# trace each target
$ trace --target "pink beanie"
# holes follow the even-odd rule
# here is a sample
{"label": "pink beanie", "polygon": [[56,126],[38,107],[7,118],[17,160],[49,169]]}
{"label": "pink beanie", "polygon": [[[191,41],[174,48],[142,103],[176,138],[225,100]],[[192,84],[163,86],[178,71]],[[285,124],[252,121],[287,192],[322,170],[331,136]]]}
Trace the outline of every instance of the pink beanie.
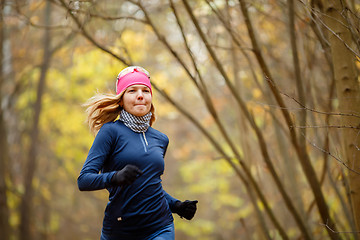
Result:
{"label": "pink beanie", "polygon": [[117,82],[116,89],[116,93],[117,95],[124,91],[127,88],[133,85],[144,85],[150,88],[151,93],[152,95],[152,90],[151,86],[150,79],[144,72],[139,71],[136,69],[133,70],[133,71],[124,75],[125,76],[118,77]]}

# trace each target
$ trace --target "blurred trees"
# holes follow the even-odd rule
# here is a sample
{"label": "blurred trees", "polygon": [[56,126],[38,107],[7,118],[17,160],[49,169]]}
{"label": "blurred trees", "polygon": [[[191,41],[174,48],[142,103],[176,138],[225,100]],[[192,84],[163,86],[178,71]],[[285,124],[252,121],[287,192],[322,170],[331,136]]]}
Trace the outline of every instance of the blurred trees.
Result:
{"label": "blurred trees", "polygon": [[[10,225],[8,220],[9,218],[9,209],[7,199],[7,189],[6,185],[8,165],[6,164],[9,162],[8,149],[7,136],[4,116],[4,112],[2,108],[0,108],[0,231],[3,235],[4,239],[9,239],[10,235]],[[4,46],[4,38],[5,40],[4,31],[4,17],[3,13],[4,9],[4,1],[0,1],[0,46]],[[3,85],[4,79],[4,52],[2,47],[0,49],[0,90],[1,90]],[[3,96],[2,91],[0,92],[0,106],[4,105],[2,103]]]}
{"label": "blurred trees", "polygon": [[[45,28],[45,31],[43,41],[44,42],[43,49],[43,57],[40,69],[40,74],[36,90],[36,100],[33,106],[33,115],[30,134],[30,141],[28,157],[25,165],[24,184],[24,193],[21,198],[20,213],[21,218],[20,225],[20,235],[19,239],[33,239],[32,232],[31,233],[32,223],[31,218],[33,210],[33,202],[34,192],[33,181],[38,161],[38,153],[39,127],[39,123],[43,102],[43,97],[46,85],[46,76],[49,68],[51,57],[51,51],[50,47],[51,43],[51,33],[49,28]],[[51,3],[48,0],[44,9],[44,26],[51,26]]]}
{"label": "blurred trees", "polygon": [[[4,229],[4,240],[21,236],[27,239],[95,239],[99,237],[103,210],[106,202],[106,192],[77,193],[76,179],[93,138],[83,124],[84,116],[81,104],[96,91],[113,91],[114,78],[123,67],[130,64],[141,65],[148,69],[155,89],[158,120],[155,127],[170,136],[170,144],[166,159],[164,185],[172,195],[180,199],[197,198],[199,202],[198,214],[191,223],[176,218],[176,239],[354,239],[358,239],[360,211],[359,206],[359,168],[358,164],[359,94],[358,78],[359,58],[359,1],[329,0],[296,1],[292,0],[252,1],[218,0],[96,1],[39,0],[27,1],[4,1],[2,12],[2,56],[0,129],[1,133],[0,190],[1,220],[0,230]],[[51,19],[46,20],[47,7],[52,6]],[[37,90],[38,84],[45,87],[42,93]],[[29,189],[34,191],[33,196],[28,198]],[[37,149],[33,155],[28,149]]]}

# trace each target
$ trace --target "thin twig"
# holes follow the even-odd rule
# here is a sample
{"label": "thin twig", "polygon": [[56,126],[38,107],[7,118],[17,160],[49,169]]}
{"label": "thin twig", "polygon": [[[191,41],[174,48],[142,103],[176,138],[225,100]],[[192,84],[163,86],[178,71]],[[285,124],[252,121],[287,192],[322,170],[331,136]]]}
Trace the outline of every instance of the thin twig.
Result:
{"label": "thin twig", "polygon": [[[332,115],[338,116],[342,116],[353,117],[360,118],[360,115],[348,113],[344,113],[328,112],[321,111],[313,109],[310,108],[305,106],[299,101],[293,97],[289,95],[288,94],[283,92],[278,88],[279,93],[291,99],[296,102],[296,103],[302,107],[302,108],[299,109],[305,109],[309,111],[321,114]],[[268,82],[269,80],[270,84],[273,84],[273,81],[267,77],[265,77]]]}
{"label": "thin twig", "polygon": [[360,129],[360,127],[349,126],[343,125],[332,125],[316,126],[297,126],[294,125],[290,127],[302,129],[309,128],[340,128],[355,129]]}
{"label": "thin twig", "polygon": [[85,14],[91,17],[97,18],[108,21],[125,20],[131,20],[140,22],[146,24],[146,22],[144,19],[140,19],[132,16],[106,16],[98,14],[92,13],[79,9],[74,9],[70,7],[68,9],[74,13],[80,13]]}
{"label": "thin twig", "polygon": [[338,157],[337,157],[330,152],[318,146],[313,142],[303,135],[303,136],[310,145],[311,145],[322,152],[327,154],[333,158],[340,163],[349,170],[357,174],[360,174],[360,172],[357,171],[348,166],[347,164]]}
{"label": "thin twig", "polygon": [[360,231],[336,231],[331,228],[328,224],[327,221],[325,224],[321,223],[320,224],[320,225],[325,227],[332,232],[338,234],[346,234],[344,233],[349,234],[360,234]]}

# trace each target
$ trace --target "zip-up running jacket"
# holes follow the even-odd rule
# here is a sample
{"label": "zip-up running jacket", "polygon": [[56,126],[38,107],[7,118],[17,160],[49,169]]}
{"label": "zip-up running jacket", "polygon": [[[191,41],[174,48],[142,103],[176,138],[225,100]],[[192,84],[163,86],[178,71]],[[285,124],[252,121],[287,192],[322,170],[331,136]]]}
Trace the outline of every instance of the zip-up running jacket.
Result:
{"label": "zip-up running jacket", "polygon": [[[164,171],[164,157],[169,141],[167,136],[151,127],[144,133],[136,133],[124,125],[122,121],[117,121],[104,124],[97,134],[78,178],[78,186],[80,190],[85,191],[97,190],[106,188],[109,192],[109,201],[106,207],[102,231],[107,235],[113,236],[116,239],[140,239],[173,222],[173,218],[171,210],[177,200],[172,197],[163,190],[161,182],[161,176]],[[111,179],[114,174],[129,164],[137,166],[143,173],[131,185],[125,186],[115,186],[111,184]]]}

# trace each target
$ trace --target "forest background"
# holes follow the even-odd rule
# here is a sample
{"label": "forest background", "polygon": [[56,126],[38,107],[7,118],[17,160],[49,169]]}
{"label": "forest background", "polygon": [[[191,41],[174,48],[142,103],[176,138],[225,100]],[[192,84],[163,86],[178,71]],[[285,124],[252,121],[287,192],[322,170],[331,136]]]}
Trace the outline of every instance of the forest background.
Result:
{"label": "forest background", "polygon": [[154,127],[168,135],[170,139],[163,182],[164,188],[178,199],[199,199],[198,212],[191,222],[175,216],[176,239],[359,239],[360,227],[359,110],[359,20],[360,0],[342,0],[138,0],[1,0],[0,27],[0,223],[0,239],[99,239],[103,213],[107,200],[107,191],[78,192],[76,180],[94,137],[84,122],[86,118],[82,104],[97,92],[114,92],[115,79],[119,71],[129,65],[140,65],[149,70],[153,86],[157,120]]}

